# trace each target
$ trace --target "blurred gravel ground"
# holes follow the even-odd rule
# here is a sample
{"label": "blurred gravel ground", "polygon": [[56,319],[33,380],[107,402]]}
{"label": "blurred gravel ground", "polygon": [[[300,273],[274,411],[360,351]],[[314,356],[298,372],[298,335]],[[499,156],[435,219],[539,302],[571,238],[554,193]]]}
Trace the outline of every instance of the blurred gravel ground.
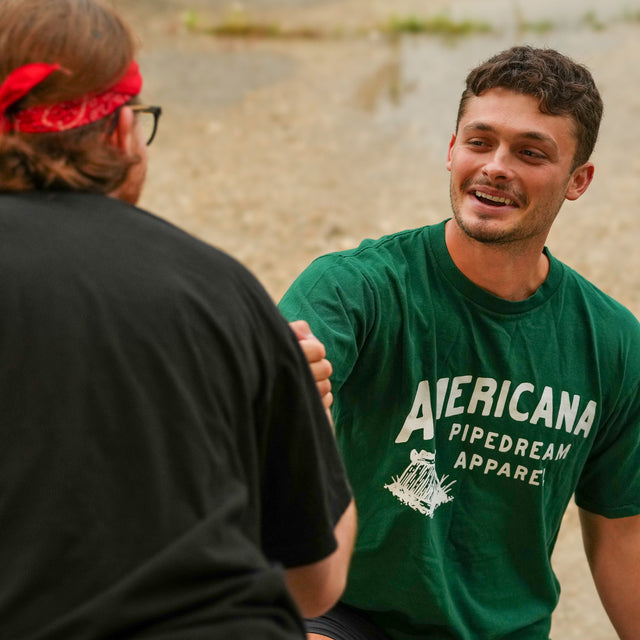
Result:
{"label": "blurred gravel ground", "polygon": [[[299,272],[317,255],[400,229],[438,221],[449,215],[448,178],[444,163],[464,77],[470,68],[496,51],[518,42],[555,47],[589,65],[599,83],[607,109],[595,155],[596,179],[584,197],[563,207],[548,243],[553,253],[640,314],[640,201],[639,160],[640,71],[640,0],[597,2],[585,0],[522,2],[507,0],[336,0],[251,0],[240,5],[218,0],[115,0],[140,37],[145,100],[164,106],[160,130],[152,148],[148,181],[142,205],[234,255],[255,272],[276,301]],[[597,598],[583,554],[576,509],[569,507],[553,559],[564,591],[553,624],[552,640],[611,640],[616,637]],[[376,28],[392,17],[447,15],[452,21],[488,22],[495,28],[491,34],[469,36],[456,40],[424,35],[390,41]],[[234,12],[252,21],[278,25],[282,30],[306,27],[329,35],[315,39],[259,38],[225,39],[188,31],[184,25],[187,14],[202,29],[222,22]]]}

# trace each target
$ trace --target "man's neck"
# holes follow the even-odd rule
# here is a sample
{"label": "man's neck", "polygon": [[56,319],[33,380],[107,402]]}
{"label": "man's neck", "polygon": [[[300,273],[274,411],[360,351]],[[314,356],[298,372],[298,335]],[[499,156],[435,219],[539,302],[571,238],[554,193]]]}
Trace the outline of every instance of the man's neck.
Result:
{"label": "man's neck", "polygon": [[452,259],[459,270],[476,285],[498,297],[512,301],[524,300],[534,294],[549,275],[549,260],[543,252],[544,242],[538,243],[529,242],[500,244],[483,243],[469,237],[457,226],[454,220],[449,220],[445,228],[445,236],[447,247]]}

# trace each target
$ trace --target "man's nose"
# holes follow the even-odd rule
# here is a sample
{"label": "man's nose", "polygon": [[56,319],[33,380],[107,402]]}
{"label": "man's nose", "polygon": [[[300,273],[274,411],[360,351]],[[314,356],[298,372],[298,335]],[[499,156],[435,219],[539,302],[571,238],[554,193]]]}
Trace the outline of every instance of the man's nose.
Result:
{"label": "man's nose", "polygon": [[502,181],[511,179],[513,175],[513,170],[512,165],[513,159],[509,151],[503,147],[499,147],[494,150],[486,157],[486,161],[482,169],[482,173],[489,179],[493,181]]}

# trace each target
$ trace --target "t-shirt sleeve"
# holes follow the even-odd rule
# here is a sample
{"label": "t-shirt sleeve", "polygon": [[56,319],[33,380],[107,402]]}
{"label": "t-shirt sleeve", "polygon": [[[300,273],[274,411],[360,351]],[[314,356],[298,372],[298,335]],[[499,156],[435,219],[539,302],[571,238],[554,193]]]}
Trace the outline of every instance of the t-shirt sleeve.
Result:
{"label": "t-shirt sleeve", "polygon": [[377,315],[378,300],[368,278],[350,258],[331,254],[314,261],[293,283],[279,303],[280,310],[289,321],[304,320],[308,322],[313,333],[324,345],[333,369],[331,380],[334,393],[338,391],[350,374],[366,341]]}
{"label": "t-shirt sleeve", "polygon": [[577,486],[575,498],[578,505],[586,510],[610,518],[640,515],[640,327],[634,317],[629,322],[617,323],[624,338],[614,348],[609,347],[613,369],[603,376],[609,386],[609,394],[612,399],[608,414],[603,419],[600,431],[585,465]]}
{"label": "t-shirt sleeve", "polygon": [[337,546],[333,530],[352,499],[351,491],[330,425],[307,361],[294,334],[278,310],[273,306],[269,343],[273,345],[273,351],[268,356],[271,362],[269,378],[261,398],[261,429],[258,435],[260,440],[263,519],[262,533],[263,547],[267,557],[288,567],[300,566],[318,561],[331,554]]}

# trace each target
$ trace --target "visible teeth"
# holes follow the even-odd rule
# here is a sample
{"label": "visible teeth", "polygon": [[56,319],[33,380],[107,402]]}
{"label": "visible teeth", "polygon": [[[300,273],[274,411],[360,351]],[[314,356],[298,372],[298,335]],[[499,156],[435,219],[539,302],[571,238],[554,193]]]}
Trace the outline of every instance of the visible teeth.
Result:
{"label": "visible teeth", "polygon": [[478,191],[475,192],[476,197],[490,200],[499,203],[507,205],[513,205],[515,202],[507,198],[494,196]]}

